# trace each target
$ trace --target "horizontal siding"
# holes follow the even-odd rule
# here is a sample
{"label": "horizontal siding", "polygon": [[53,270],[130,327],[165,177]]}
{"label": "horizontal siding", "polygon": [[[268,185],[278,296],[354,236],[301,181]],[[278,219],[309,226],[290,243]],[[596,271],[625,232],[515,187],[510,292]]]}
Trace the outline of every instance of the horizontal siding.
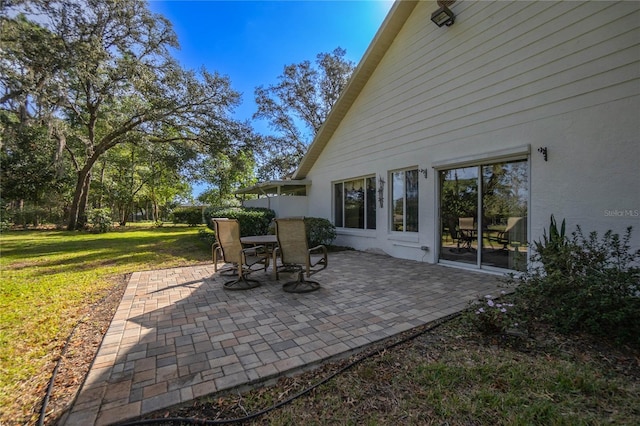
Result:
{"label": "horizontal siding", "polygon": [[343,178],[359,170],[395,157],[404,159],[404,166],[418,165],[418,159],[406,160],[427,146],[437,146],[609,102],[638,94],[640,7],[633,2],[481,2],[459,1],[452,8],[457,15],[456,24],[449,28],[438,28],[428,20],[435,3],[420,2],[314,166],[312,172]]}

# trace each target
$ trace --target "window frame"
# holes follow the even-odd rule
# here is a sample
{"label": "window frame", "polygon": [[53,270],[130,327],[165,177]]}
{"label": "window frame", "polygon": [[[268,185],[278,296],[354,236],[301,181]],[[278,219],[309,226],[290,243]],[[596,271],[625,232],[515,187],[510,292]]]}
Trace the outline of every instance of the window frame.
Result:
{"label": "window frame", "polygon": [[[375,174],[370,174],[361,176],[334,181],[332,183],[332,193],[333,206],[332,210],[333,222],[336,228],[343,230],[375,230],[377,221],[376,192],[377,178]],[[346,206],[346,196],[345,185],[357,181],[361,181],[363,185],[362,217],[363,219],[362,227],[349,227],[345,226],[348,220],[345,208]],[[338,195],[340,195],[340,205],[338,205]],[[367,186],[372,182],[371,189]],[[335,190],[340,185],[340,191]],[[368,214],[373,213],[372,219]],[[340,212],[337,211],[339,206]]]}
{"label": "window frame", "polygon": [[[420,199],[419,182],[419,168],[415,166],[392,170],[388,172],[389,180],[389,185],[388,189],[389,197],[388,209],[389,217],[389,222],[388,224],[390,232],[406,235],[418,235],[420,223],[419,216],[419,203]],[[415,172],[415,229],[408,230],[408,205],[407,201],[408,197],[407,190],[407,172]],[[395,214],[395,207],[396,195],[394,189],[394,175],[403,173],[402,188],[402,229],[396,229]]]}

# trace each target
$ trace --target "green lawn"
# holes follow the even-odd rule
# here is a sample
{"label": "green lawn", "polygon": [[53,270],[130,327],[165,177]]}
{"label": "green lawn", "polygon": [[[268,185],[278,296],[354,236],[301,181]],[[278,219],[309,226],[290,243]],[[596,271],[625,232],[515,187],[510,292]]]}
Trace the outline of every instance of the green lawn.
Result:
{"label": "green lawn", "polygon": [[198,237],[198,228],[174,226],[155,228],[154,227],[129,227],[105,234],[59,231],[11,231],[0,234],[0,425],[16,416],[16,403],[25,417],[42,398],[51,372],[45,367],[58,358],[67,337],[73,328],[83,317],[91,305],[105,296],[126,274],[136,271],[194,264],[210,261],[210,250]]}

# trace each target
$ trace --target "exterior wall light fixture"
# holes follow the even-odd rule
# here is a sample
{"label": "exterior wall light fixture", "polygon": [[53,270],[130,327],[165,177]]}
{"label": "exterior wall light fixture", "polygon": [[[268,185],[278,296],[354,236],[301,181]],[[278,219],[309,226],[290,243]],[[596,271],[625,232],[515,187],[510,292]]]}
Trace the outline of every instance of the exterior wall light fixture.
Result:
{"label": "exterior wall light fixture", "polygon": [[453,4],[453,1],[446,1],[439,0],[438,3],[439,7],[436,11],[432,13],[431,17],[431,21],[435,23],[438,27],[447,26],[451,26],[455,21],[455,14],[446,6]]}
{"label": "exterior wall light fixture", "polygon": [[539,148],[538,149],[538,153],[539,151],[542,155],[545,162],[548,161],[548,148],[546,147],[541,147]]}
{"label": "exterior wall light fixture", "polygon": [[385,207],[384,206],[384,192],[385,180],[381,177],[383,176],[379,176],[379,186],[377,191],[378,193],[378,199],[380,207],[381,208]]}

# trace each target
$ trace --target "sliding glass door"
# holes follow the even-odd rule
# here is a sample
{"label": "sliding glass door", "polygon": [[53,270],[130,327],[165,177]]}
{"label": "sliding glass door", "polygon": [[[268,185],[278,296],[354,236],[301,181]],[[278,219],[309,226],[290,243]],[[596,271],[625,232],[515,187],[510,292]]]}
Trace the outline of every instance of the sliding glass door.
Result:
{"label": "sliding glass door", "polygon": [[478,167],[468,167],[448,170],[440,172],[441,238],[440,259],[449,260],[466,263],[477,264],[477,223],[476,219],[478,214]]}
{"label": "sliding glass door", "polygon": [[521,271],[526,269],[528,240],[527,231],[528,201],[528,166],[526,160],[520,160],[444,170],[440,172],[440,229],[441,233],[440,260],[474,264],[480,267],[491,267]]}

